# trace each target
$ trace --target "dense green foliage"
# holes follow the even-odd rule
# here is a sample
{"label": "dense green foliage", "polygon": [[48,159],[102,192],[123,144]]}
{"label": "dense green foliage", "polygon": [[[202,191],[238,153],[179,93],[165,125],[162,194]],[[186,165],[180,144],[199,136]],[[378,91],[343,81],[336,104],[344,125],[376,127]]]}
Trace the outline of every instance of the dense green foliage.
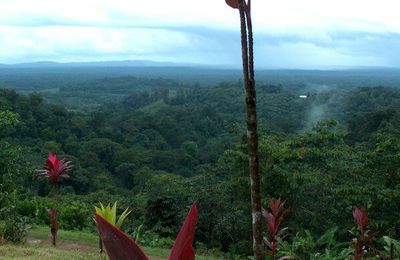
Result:
{"label": "dense green foliage", "polygon": [[[52,202],[46,197],[52,189],[47,182],[33,178],[33,169],[40,169],[49,150],[74,162],[74,168],[70,179],[62,181],[59,222],[61,229],[94,229],[92,218],[93,204],[119,201],[118,215],[128,206],[132,211],[122,228],[132,234],[143,223],[143,240],[174,238],[190,204],[196,200],[199,208],[199,218],[196,236],[197,243],[238,254],[250,254],[251,246],[250,200],[245,138],[243,92],[240,83],[222,83],[213,87],[204,87],[175,83],[171,80],[155,79],[147,82],[143,79],[124,77],[81,83],[69,89],[67,83],[59,92],[42,95],[37,93],[21,94],[9,89],[0,89],[1,159],[2,196],[0,202],[5,209],[6,187],[19,198],[13,202],[17,213],[38,224],[50,223],[44,208],[50,208]],[[269,197],[285,197],[290,211],[283,224],[290,227],[290,235],[284,243],[280,254],[295,255],[303,259],[312,259],[309,255],[323,255],[327,259],[333,255],[338,257],[349,248],[347,231],[353,227],[352,209],[356,206],[367,208],[373,230],[395,239],[400,239],[400,164],[400,90],[386,87],[334,88],[317,91],[308,87],[280,85],[258,83],[258,110],[260,121],[260,144],[264,205]],[[55,103],[65,96],[74,97],[74,111]],[[89,109],[86,102],[89,94],[98,103]],[[307,91],[310,97],[301,100],[298,95]],[[377,247],[384,252],[384,241],[380,240]]]}

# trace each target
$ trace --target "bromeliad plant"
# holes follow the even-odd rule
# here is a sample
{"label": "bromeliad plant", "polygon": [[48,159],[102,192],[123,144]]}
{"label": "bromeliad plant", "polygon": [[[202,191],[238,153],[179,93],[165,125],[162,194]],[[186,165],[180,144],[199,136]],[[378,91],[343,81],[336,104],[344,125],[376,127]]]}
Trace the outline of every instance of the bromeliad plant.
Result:
{"label": "bromeliad plant", "polygon": [[[100,208],[95,206],[95,211],[97,216],[98,215],[105,219],[107,221],[114,226],[115,226],[120,229],[126,217],[132,212],[127,210],[130,208],[126,208],[120,216],[117,221],[116,215],[117,207],[117,202],[115,202],[111,208],[110,204],[108,204],[105,208],[101,202],[100,204]],[[103,251],[103,244],[100,235],[99,236],[99,249],[102,254]]]}
{"label": "bromeliad plant", "polygon": [[365,256],[372,255],[374,250],[371,244],[372,240],[378,233],[379,231],[373,232],[367,228],[369,221],[365,208],[360,209],[356,207],[353,212],[353,216],[355,221],[357,225],[357,229],[354,231],[348,231],[353,235],[352,243],[354,248],[353,259],[356,260],[361,260]]}
{"label": "bromeliad plant", "polygon": [[51,219],[51,223],[52,245],[56,246],[58,227],[57,217],[58,213],[58,193],[60,180],[63,178],[69,178],[68,172],[71,170],[72,166],[71,162],[64,159],[60,160],[57,155],[56,155],[51,152],[49,152],[48,158],[45,163],[44,169],[37,171],[37,177],[43,177],[48,178],[53,186],[53,191],[55,203],[54,208],[47,211]]}
{"label": "bromeliad plant", "polygon": [[102,217],[110,223],[120,229],[122,225],[127,216],[132,212],[128,210],[130,208],[126,208],[117,220],[116,216],[117,206],[117,202],[115,202],[111,208],[110,204],[108,204],[105,208],[101,202],[100,204],[100,208],[95,206],[95,208],[96,214]]}
{"label": "bromeliad plant", "polygon": [[286,200],[284,201],[280,198],[276,200],[274,199],[269,199],[269,210],[262,209],[262,213],[267,225],[268,231],[268,237],[264,237],[264,242],[267,247],[267,252],[271,259],[275,259],[278,248],[278,240],[283,239],[287,234],[288,227],[282,228],[280,226],[284,216],[288,213],[288,209],[285,209]]}

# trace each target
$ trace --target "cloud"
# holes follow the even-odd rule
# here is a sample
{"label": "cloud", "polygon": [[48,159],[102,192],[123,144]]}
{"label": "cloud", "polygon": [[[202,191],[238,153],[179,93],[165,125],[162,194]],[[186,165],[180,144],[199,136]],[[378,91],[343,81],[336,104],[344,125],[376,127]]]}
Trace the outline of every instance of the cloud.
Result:
{"label": "cloud", "polygon": [[[240,58],[239,25],[238,12],[226,6],[224,1],[206,0],[196,3],[192,1],[170,0],[127,1],[123,0],[71,0],[67,1],[39,0],[34,1],[22,0],[0,1],[0,63],[11,63],[44,60],[67,61],[81,61],[123,59],[146,59],[192,63],[221,64],[241,64]],[[395,0],[368,1],[355,0],[351,1],[283,0],[274,2],[261,0],[253,2],[253,16],[255,39],[256,62],[259,67],[290,67],[313,68],[320,66],[355,66],[360,65],[383,66],[400,66],[398,59],[400,52],[400,23],[397,12],[399,5]]]}
{"label": "cloud", "polygon": [[[60,0],[56,1],[50,0],[14,0],[12,1],[0,1],[0,24],[28,26],[36,25],[51,26],[65,24],[100,26],[113,26],[168,25],[200,25],[212,27],[236,29],[238,23],[237,18],[238,14],[235,10],[228,8],[223,0],[206,0],[196,3],[192,1],[172,0],[149,0],[145,1],[133,0],[129,1],[123,0]],[[253,18],[256,29],[274,31],[284,31],[296,29],[325,29],[334,28],[386,32],[400,32],[400,23],[398,17],[398,11],[399,4],[397,0],[366,1],[362,0],[328,0],[324,1],[316,0],[282,0],[280,1],[253,1]]]}

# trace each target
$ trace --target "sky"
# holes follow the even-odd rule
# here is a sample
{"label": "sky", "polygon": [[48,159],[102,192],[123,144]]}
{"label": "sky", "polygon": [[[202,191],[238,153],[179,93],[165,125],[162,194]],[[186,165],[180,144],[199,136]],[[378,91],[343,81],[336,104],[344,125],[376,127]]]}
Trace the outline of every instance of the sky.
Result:
{"label": "sky", "polygon": [[[0,63],[8,64],[41,61],[72,62],[81,62],[117,60],[147,60],[193,64],[203,64],[234,67],[240,67],[241,63],[239,15],[238,11],[227,6],[224,0],[29,0],[0,0]],[[278,0],[274,1],[262,0],[252,0],[252,14],[254,34],[255,64],[256,68],[292,68],[315,69],[361,66],[386,67],[400,67],[400,0]]]}

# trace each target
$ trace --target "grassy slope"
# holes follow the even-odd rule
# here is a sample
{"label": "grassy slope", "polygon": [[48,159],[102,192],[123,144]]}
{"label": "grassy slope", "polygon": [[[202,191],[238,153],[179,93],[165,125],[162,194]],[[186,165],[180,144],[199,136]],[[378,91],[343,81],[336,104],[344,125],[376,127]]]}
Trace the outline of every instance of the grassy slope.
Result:
{"label": "grassy slope", "polygon": [[[50,239],[49,228],[45,227],[35,226],[28,231],[28,236],[27,243],[22,245],[14,245],[10,244],[0,245],[0,259],[41,259],[45,260],[62,259],[107,259],[106,254],[98,254],[98,236],[92,233],[77,231],[69,231],[59,230],[58,235],[58,245],[56,249],[50,245]],[[169,253],[169,249],[143,247],[143,250],[149,255],[151,259],[167,259]],[[201,256],[196,259],[219,259],[211,256]]]}
{"label": "grassy slope", "polygon": [[99,254],[93,247],[93,251],[84,251],[77,249],[68,249],[54,248],[49,245],[0,245],[0,259],[27,259],[34,260],[41,259],[45,260],[56,259],[94,259],[92,260],[101,259],[107,259],[105,255]]}

